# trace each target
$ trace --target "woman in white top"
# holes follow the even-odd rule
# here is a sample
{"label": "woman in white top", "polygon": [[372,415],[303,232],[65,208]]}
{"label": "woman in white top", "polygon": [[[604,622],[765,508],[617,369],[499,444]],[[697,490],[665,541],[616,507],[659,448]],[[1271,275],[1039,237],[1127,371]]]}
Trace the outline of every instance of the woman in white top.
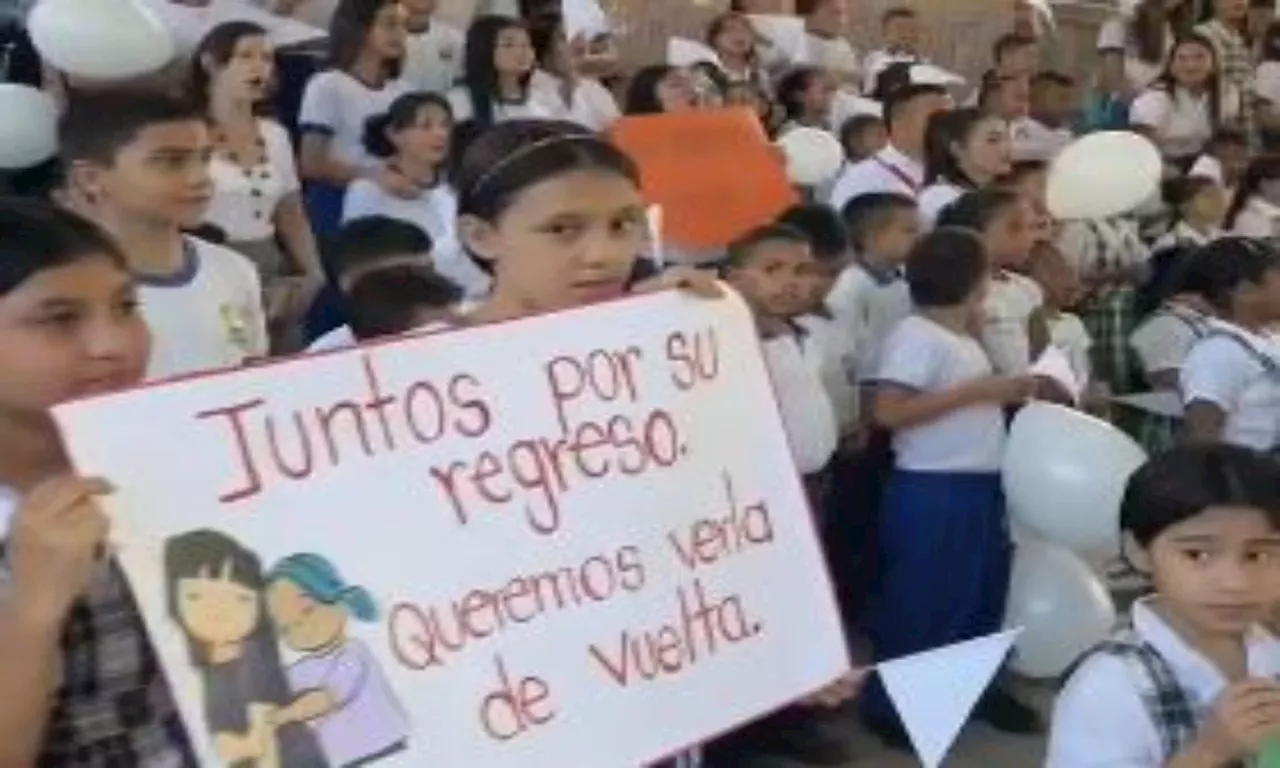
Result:
{"label": "woman in white top", "polygon": [[1280,322],[1280,257],[1270,248],[1251,238],[1226,237],[1204,247],[1193,262],[1190,279],[1217,313],[1208,333],[1193,347],[1181,369],[1180,384],[1186,411],[1186,428],[1189,439],[1207,442],[1227,442],[1270,453],[1280,449],[1280,345],[1268,330]]}
{"label": "woman in white top", "polygon": [[414,224],[430,236],[432,260],[436,270],[462,288],[467,298],[487,296],[490,279],[462,252],[457,236],[457,198],[444,176],[454,123],[448,102],[439,94],[420,92],[405,95],[396,100],[386,114],[371,119],[367,128],[366,147],[371,154],[383,159],[389,170],[413,181],[420,192],[415,197],[405,198],[390,194],[372,180],[357,180],[347,188],[342,221],[371,216],[385,216]]}
{"label": "woman in white top", "polygon": [[405,46],[406,31],[403,11],[397,0],[342,0],[332,19],[329,42],[331,68],[312,77],[306,86],[299,115],[301,138],[298,168],[307,187],[308,208],[314,229],[323,236],[335,232],[340,218],[343,188],[357,177],[377,178],[387,189],[406,195],[413,195],[413,185],[387,171],[363,150],[364,127],[370,117],[384,113],[392,101],[404,91],[397,81]]}
{"label": "woman in white top", "polygon": [[1151,85],[1136,98],[1130,108],[1130,121],[1134,128],[1147,134],[1156,142],[1165,156],[1185,170],[1204,147],[1221,123],[1232,120],[1238,115],[1238,97],[1225,97],[1220,84],[1219,67],[1214,46],[1209,40],[1197,35],[1191,35],[1178,41],[1170,52],[1166,69]]}
{"label": "woman in white top", "polygon": [[1186,0],[1140,0],[1129,10],[1113,17],[1103,24],[1099,32],[1097,50],[1124,50],[1124,74],[1130,88],[1135,92],[1144,89],[1160,76],[1178,30],[1188,28],[1190,24],[1191,3]]}
{"label": "woman in white top", "polygon": [[730,11],[716,17],[708,24],[705,40],[708,46],[717,53],[721,70],[730,83],[748,83],[767,90],[770,82],[762,67],[757,46],[758,33],[746,15]]}
{"label": "woman in white top", "polygon": [[613,94],[596,79],[581,75],[580,66],[587,44],[580,38],[570,42],[566,37],[561,16],[557,14],[548,14],[535,19],[530,25],[530,33],[539,66],[532,76],[531,83],[533,98],[553,116],[573,122],[595,131],[605,131],[622,113]]}
{"label": "woman in white top", "polygon": [[1225,227],[1230,233],[1244,237],[1263,238],[1275,238],[1280,236],[1280,159],[1273,156],[1263,155],[1252,161],[1238,187],[1225,218]]}
{"label": "woman in white top", "polygon": [[1007,123],[1002,119],[977,108],[967,107],[934,115],[929,121],[925,140],[925,186],[918,198],[921,218],[926,228],[932,228],[941,210],[964,194],[986,187],[1011,170],[1011,139]]}
{"label": "woman in white top", "polygon": [[472,123],[475,132],[507,120],[529,118],[549,118],[553,116],[534,99],[530,83],[535,64],[534,51],[528,30],[521,21],[501,16],[482,16],[473,21],[467,32],[465,65],[462,83],[449,92],[448,97],[457,123]]}
{"label": "woman in white top", "polygon": [[212,29],[196,50],[189,89],[192,96],[203,103],[210,120],[214,149],[209,168],[215,190],[204,220],[220,230],[230,247],[248,256],[258,268],[265,296],[264,304],[272,332],[274,351],[285,352],[301,348],[300,322],[324,277],[311,227],[302,202],[291,142],[283,127],[256,114],[272,78],[275,58],[265,29],[249,22],[228,22]]}

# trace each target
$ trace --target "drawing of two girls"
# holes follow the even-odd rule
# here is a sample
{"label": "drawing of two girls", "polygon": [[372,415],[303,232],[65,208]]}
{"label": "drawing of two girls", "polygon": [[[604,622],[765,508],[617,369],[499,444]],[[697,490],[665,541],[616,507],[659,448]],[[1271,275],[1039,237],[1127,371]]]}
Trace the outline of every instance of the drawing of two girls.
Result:
{"label": "drawing of two girls", "polygon": [[[371,621],[377,617],[377,605],[365,589],[345,584],[334,565],[318,554],[298,554],[285,558],[265,573],[258,556],[222,532],[200,529],[168,539],[164,554],[169,614],[187,637],[191,660],[202,677],[204,710],[218,756],[231,768],[349,768],[371,763],[406,749],[409,729],[406,716],[370,650],[347,631],[350,620]],[[280,642],[301,658],[285,669],[279,646]]]}

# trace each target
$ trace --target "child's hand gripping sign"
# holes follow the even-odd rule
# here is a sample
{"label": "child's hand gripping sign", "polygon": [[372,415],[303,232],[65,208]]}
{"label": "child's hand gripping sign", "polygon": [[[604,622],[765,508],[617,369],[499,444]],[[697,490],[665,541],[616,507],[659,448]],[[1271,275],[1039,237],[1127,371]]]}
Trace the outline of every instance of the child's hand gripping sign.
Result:
{"label": "child's hand gripping sign", "polygon": [[797,196],[787,179],[785,165],[780,153],[768,140],[756,116],[748,109],[729,109],[621,118],[611,130],[611,139],[637,162],[641,170],[644,193],[650,202],[663,207],[665,240],[681,248],[701,251],[723,247],[744,232],[767,222],[796,201]]}

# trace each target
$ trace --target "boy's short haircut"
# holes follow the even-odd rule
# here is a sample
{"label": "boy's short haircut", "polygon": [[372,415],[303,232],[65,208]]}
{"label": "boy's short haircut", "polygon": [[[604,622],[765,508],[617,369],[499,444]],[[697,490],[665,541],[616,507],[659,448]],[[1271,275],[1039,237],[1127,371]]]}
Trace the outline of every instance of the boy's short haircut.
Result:
{"label": "boy's short haircut", "polygon": [[444,311],[458,303],[462,296],[462,290],[427,266],[404,265],[375,270],[357,279],[346,295],[345,301],[348,324],[356,338],[362,341],[404,333],[417,326],[423,313],[435,310]]}
{"label": "boy's short haircut", "polygon": [[76,92],[70,99],[66,110],[59,123],[58,137],[61,157],[65,163],[84,160],[109,165],[121,150],[135,140],[140,131],[153,125],[191,121],[205,121],[205,117],[199,108],[190,101],[159,92],[134,89]]}
{"label": "boy's short haircut", "polygon": [[992,50],[993,60],[997,63],[1001,62],[1007,54],[1020,49],[1037,46],[1037,41],[1033,38],[1016,33],[1006,33],[998,38],[993,45]]}
{"label": "boy's short haircut", "polygon": [[891,23],[900,19],[916,19],[918,15],[915,10],[907,6],[893,6],[884,11],[881,17],[881,24],[882,28],[886,27]]}
{"label": "boy's short haircut", "polygon": [[736,239],[728,246],[725,257],[721,264],[721,271],[725,272],[744,267],[751,258],[758,247],[766,243],[784,242],[809,246],[810,242],[805,233],[788,224],[774,223],[755,228]]}
{"label": "boy's short haircut", "polygon": [[918,207],[916,201],[905,195],[887,192],[875,192],[856,196],[845,203],[841,211],[841,216],[848,231],[851,245],[858,250],[865,249],[873,236],[890,222],[898,212],[908,211],[917,213]]}
{"label": "boy's short haircut", "polygon": [[848,230],[840,216],[829,206],[821,204],[800,204],[792,207],[779,216],[777,223],[788,226],[805,234],[816,259],[821,262],[832,262],[842,260],[848,256],[850,241]]}
{"label": "boy's short haircut", "polygon": [[1147,547],[1165,530],[1200,514],[1210,507],[1240,507],[1261,510],[1273,528],[1280,529],[1280,461],[1243,447],[1225,444],[1180,445],[1151,458],[1129,478],[1120,509],[1120,529],[1129,533],[1140,546]]}
{"label": "boy's short haircut", "polygon": [[884,100],[883,107],[883,119],[887,128],[892,128],[894,122],[901,117],[902,111],[914,101],[927,96],[947,96],[947,90],[941,86],[923,83],[910,83],[897,88],[885,89],[877,89],[889,91],[882,94]]}
{"label": "boy's short haircut", "polygon": [[884,128],[884,122],[879,116],[868,114],[857,114],[846,119],[842,124],[839,131],[842,146],[846,145],[856,136],[875,127]]}
{"label": "boy's short haircut", "polygon": [[432,239],[425,231],[413,224],[386,216],[368,216],[353,219],[344,224],[327,246],[326,261],[335,279],[341,281],[343,276],[376,264],[382,261],[420,254],[427,258],[434,246]]}
{"label": "boy's short haircut", "polygon": [[981,239],[974,233],[965,229],[942,227],[925,234],[912,248],[906,264],[906,277],[912,300],[917,307],[926,308],[954,307],[965,302],[989,275],[988,260]]}

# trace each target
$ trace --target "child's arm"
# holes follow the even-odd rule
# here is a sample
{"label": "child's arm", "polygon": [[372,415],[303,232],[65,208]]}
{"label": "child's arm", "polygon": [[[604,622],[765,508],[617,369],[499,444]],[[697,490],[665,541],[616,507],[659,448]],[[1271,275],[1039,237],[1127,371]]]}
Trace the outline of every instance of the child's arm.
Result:
{"label": "child's arm", "polygon": [[1036,386],[1035,377],[993,377],[981,379],[939,392],[920,392],[903,385],[887,382],[879,383],[876,388],[873,413],[875,422],[884,428],[895,431],[928,423],[956,410],[983,403],[1012,405],[1024,402],[1033,394]]}
{"label": "child's arm", "polygon": [[328,714],[338,707],[339,703],[334,695],[326,689],[317,689],[305,692],[299,696],[291,703],[281,708],[276,714],[274,721],[277,726],[293,723],[305,723],[313,721]]}

